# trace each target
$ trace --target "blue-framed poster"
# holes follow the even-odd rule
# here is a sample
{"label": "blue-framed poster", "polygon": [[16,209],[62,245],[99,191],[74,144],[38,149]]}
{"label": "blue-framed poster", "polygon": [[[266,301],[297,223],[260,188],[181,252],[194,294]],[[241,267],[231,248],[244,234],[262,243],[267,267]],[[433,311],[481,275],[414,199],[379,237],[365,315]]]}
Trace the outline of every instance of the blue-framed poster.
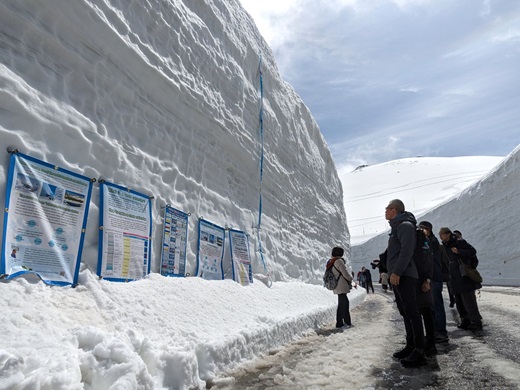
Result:
{"label": "blue-framed poster", "polygon": [[163,238],[161,258],[161,268],[160,273],[164,276],[185,276],[186,262],[187,237],[188,231],[188,214],[174,208],[166,204],[164,215],[164,223]]}
{"label": "blue-framed poster", "polygon": [[246,233],[238,230],[230,229],[229,231],[230,245],[231,261],[234,280],[244,286],[248,285],[253,282],[252,267],[248,237]]}
{"label": "blue-framed poster", "polygon": [[151,197],[117,185],[103,181],[100,186],[100,215],[98,267],[97,272],[98,276],[111,281],[129,281],[139,279],[150,273],[152,225],[151,204]]}
{"label": "blue-framed poster", "polygon": [[197,260],[197,268],[196,275],[208,280],[224,280],[223,264],[225,229],[208,221],[199,218],[198,237]]}
{"label": "blue-framed poster", "polygon": [[6,195],[1,265],[0,273],[11,278],[27,273],[33,273],[40,277],[45,283],[59,285],[77,284],[79,270],[89,207],[93,180],[89,178],[20,153],[11,153]]}

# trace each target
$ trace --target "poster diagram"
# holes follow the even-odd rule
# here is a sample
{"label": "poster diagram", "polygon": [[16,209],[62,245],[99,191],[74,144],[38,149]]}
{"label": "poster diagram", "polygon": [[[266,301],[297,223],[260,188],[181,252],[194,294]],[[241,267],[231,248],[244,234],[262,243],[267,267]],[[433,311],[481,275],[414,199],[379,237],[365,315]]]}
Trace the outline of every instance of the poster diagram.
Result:
{"label": "poster diagram", "polygon": [[222,262],[224,253],[224,247],[225,229],[202,219],[199,220],[198,239],[197,270],[196,275],[208,280],[224,280],[224,275]]}
{"label": "poster diagram", "polygon": [[242,231],[235,230],[231,229],[229,232],[231,254],[231,258],[233,274],[233,279],[244,286],[248,285],[253,282],[252,267],[249,246],[248,236]]}
{"label": "poster diagram", "polygon": [[91,179],[19,153],[12,153],[10,161],[5,207],[2,257],[0,273],[12,278],[25,273],[35,273],[46,283],[60,285],[77,284],[82,249],[92,188]]}
{"label": "poster diagram", "polygon": [[100,226],[98,272],[99,276],[112,281],[128,281],[142,278],[150,272],[151,236],[151,200],[147,196],[107,182],[102,182],[100,188],[101,199],[100,208]]}
{"label": "poster diagram", "polygon": [[161,274],[164,276],[185,276],[188,223],[188,214],[167,205],[165,209],[163,239],[161,259]]}

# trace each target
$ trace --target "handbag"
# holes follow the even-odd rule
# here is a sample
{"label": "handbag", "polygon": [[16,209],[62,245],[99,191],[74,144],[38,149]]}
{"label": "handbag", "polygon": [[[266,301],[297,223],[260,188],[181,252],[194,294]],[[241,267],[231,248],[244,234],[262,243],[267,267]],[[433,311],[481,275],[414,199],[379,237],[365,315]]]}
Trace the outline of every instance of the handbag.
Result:
{"label": "handbag", "polygon": [[478,270],[469,266],[462,262],[460,258],[458,259],[460,272],[463,277],[467,277],[474,281],[478,283],[482,283],[483,279]]}

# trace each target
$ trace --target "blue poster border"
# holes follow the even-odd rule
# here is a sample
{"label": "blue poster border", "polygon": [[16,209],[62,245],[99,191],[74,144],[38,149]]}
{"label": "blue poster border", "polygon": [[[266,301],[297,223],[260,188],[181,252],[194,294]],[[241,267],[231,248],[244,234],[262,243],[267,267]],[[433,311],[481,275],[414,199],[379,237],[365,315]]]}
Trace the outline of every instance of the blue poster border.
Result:
{"label": "blue poster border", "polygon": [[[185,277],[186,275],[187,246],[188,234],[189,213],[186,213],[168,204],[165,207],[163,219],[164,220],[163,225],[163,231],[160,262],[160,268],[159,272],[162,276],[169,277]],[[184,249],[184,274],[163,274],[162,269],[164,258],[164,250],[165,238],[166,230],[165,232],[166,222],[166,216],[169,210],[173,210],[173,214],[180,214],[186,221],[186,245]]]}
{"label": "blue poster border", "polygon": [[55,165],[18,152],[12,152],[10,158],[10,164],[8,174],[6,189],[6,197],[4,211],[4,225],[2,235],[2,253],[0,265],[0,273],[4,274],[6,270],[5,250],[9,207],[15,170],[16,158],[20,157],[24,159],[43,166],[86,181],[88,184],[88,193],[85,205],[85,209],[78,248],[78,252],[76,260],[76,266],[72,283],[66,282],[48,280],[41,278],[38,273],[31,271],[21,271],[7,276],[6,279],[11,279],[26,274],[32,274],[38,276],[45,284],[61,286],[78,285],[79,272],[81,261],[88,217],[92,190],[94,180],[85,176]]}
{"label": "blue poster border", "polygon": [[223,259],[224,255],[225,241],[225,229],[218,225],[206,220],[202,218],[199,218],[198,230],[197,251],[197,265],[195,275],[199,276],[200,260],[200,252],[201,230],[201,224],[205,224],[223,231],[223,249],[221,255],[220,262],[221,276],[221,280],[224,280]]}
{"label": "blue poster border", "polygon": [[103,246],[104,206],[104,195],[103,186],[112,187],[144,198],[148,200],[149,219],[150,223],[148,235],[148,260],[147,275],[150,274],[152,258],[152,228],[153,224],[152,215],[152,205],[150,196],[122,186],[104,180],[100,180],[100,195],[99,218],[98,250],[98,254],[97,275],[104,280],[115,282],[125,282],[134,281],[140,279],[126,278],[119,278],[103,277],[101,274],[102,268]]}

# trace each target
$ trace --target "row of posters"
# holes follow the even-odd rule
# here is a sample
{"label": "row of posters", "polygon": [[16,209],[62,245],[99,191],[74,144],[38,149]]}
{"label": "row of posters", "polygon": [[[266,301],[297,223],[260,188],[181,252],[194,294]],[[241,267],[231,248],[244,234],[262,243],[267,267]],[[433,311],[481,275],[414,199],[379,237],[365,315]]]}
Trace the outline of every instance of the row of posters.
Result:
{"label": "row of posters", "polygon": [[[25,273],[34,273],[47,283],[59,285],[77,284],[81,256],[92,189],[94,180],[19,153],[14,152],[11,156],[7,188],[0,273],[10,279]],[[100,277],[113,281],[128,281],[141,278],[149,274],[151,265],[152,208],[151,197],[102,180],[100,187],[99,244],[97,273]],[[160,271],[163,276],[185,276],[188,227],[188,214],[167,205],[165,209]],[[225,235],[225,229],[201,218],[199,222],[196,275],[208,280],[224,280],[223,262]],[[248,237],[244,232],[230,229],[229,234],[233,278],[243,286],[253,281]]]}

